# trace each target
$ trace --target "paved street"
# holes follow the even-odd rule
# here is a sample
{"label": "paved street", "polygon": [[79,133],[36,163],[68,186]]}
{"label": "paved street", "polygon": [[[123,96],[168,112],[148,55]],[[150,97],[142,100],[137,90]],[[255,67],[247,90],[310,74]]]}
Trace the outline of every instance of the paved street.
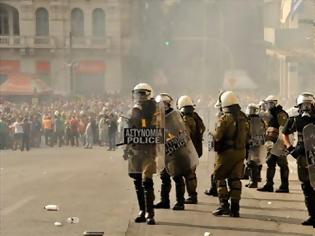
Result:
{"label": "paved street", "polygon": [[[235,219],[228,217],[213,217],[211,213],[217,206],[217,199],[203,195],[203,190],[209,186],[209,175],[208,170],[212,165],[208,160],[207,154],[202,159],[198,169],[199,187],[199,205],[186,205],[186,210],[181,212],[175,212],[171,210],[156,210],[157,225],[153,226],[133,223],[133,218],[137,213],[137,205],[132,182],[126,171],[127,167],[121,156],[121,151],[113,152],[108,152],[103,148],[97,147],[91,150],[63,147],[65,148],[53,148],[34,149],[29,152],[0,151],[1,171],[1,236],[76,236],[81,235],[85,230],[96,231],[104,231],[106,235],[156,235],[160,236],[167,235],[195,235],[202,236],[205,232],[209,232],[214,236],[229,235],[256,236],[279,235],[298,236],[315,235],[314,228],[300,226],[300,222],[307,217],[302,195],[296,174],[296,169],[291,170],[291,194],[260,193],[255,190],[244,189],[241,205],[241,218]],[[57,204],[61,209],[56,212],[48,212],[42,208],[48,204]],[[78,224],[69,224],[65,222],[66,218],[72,216],[79,217],[80,221]],[[155,180],[155,187],[156,197],[159,197],[160,180],[156,175]],[[56,221],[62,222],[63,226],[59,227],[53,226]],[[172,205],[174,202],[175,193],[172,189]],[[294,168],[294,161],[290,164]]]}

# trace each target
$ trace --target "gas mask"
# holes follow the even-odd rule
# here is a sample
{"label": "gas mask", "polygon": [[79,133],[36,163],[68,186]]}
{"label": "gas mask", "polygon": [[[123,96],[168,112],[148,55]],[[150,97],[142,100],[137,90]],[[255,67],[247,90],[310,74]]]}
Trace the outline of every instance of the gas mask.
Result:
{"label": "gas mask", "polygon": [[266,106],[267,110],[270,110],[276,107],[276,103],[273,101],[268,101],[267,103],[266,101]]}
{"label": "gas mask", "polygon": [[306,116],[309,117],[311,116],[312,111],[314,108],[312,104],[313,103],[302,103],[299,108],[299,111],[302,117]]}
{"label": "gas mask", "polygon": [[139,103],[149,100],[151,92],[146,90],[135,90],[134,92],[133,90],[132,96],[135,103]]}

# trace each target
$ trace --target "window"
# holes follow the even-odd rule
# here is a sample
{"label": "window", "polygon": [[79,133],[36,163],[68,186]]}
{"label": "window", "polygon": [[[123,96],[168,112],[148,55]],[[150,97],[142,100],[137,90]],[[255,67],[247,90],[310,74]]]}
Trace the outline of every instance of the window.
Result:
{"label": "window", "polygon": [[103,10],[98,8],[93,11],[93,36],[100,37],[106,36],[105,35],[105,14]]}
{"label": "window", "polygon": [[36,10],[36,35],[39,36],[48,36],[49,34],[49,18],[48,11],[44,8],[40,8]]}
{"label": "window", "polygon": [[0,7],[0,35],[9,35],[9,20],[8,11],[4,8]]}
{"label": "window", "polygon": [[78,37],[79,36],[84,36],[84,16],[82,10],[78,8],[76,8],[72,10],[71,15],[71,30],[72,36]]}

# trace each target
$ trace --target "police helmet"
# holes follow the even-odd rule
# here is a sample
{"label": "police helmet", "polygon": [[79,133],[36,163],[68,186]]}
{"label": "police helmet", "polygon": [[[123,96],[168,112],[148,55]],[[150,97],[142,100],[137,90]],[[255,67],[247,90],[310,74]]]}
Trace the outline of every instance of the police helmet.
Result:
{"label": "police helmet", "polygon": [[191,107],[195,106],[191,97],[186,95],[182,95],[184,96],[179,97],[177,101],[177,107],[180,111],[183,108],[187,106],[193,106]]}
{"label": "police helmet", "polygon": [[137,102],[145,101],[151,99],[153,96],[153,90],[151,86],[149,84],[145,83],[139,83],[134,87],[132,91],[133,99]]}

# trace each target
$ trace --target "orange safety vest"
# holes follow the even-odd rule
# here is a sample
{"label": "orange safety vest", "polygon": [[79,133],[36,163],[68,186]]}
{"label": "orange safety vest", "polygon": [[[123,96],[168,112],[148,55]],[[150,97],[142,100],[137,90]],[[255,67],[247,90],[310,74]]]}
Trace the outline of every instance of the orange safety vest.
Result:
{"label": "orange safety vest", "polygon": [[52,129],[52,120],[50,119],[46,119],[43,121],[43,125],[44,129]]}

